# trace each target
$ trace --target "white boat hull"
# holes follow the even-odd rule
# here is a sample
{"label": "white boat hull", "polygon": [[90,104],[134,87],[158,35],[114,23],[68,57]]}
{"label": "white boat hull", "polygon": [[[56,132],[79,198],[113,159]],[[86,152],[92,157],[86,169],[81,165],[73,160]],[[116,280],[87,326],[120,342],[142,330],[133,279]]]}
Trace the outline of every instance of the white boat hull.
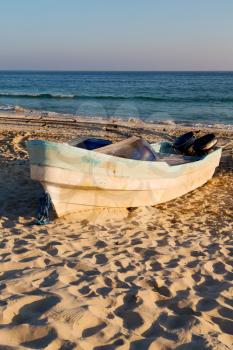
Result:
{"label": "white boat hull", "polygon": [[170,166],[163,162],[147,162],[130,160],[102,154],[96,152],[83,150],[69,146],[43,142],[44,151],[37,156],[40,151],[38,143],[33,151],[29,145],[29,154],[31,149],[32,151],[30,156],[31,162],[31,178],[40,182],[46,191],[50,194],[54,208],[58,216],[81,210],[86,210],[96,208],[123,208],[147,206],[151,206],[168,201],[181,196],[201,186],[211,179],[220,160],[221,154],[221,149],[218,149],[202,159],[195,162],[174,166]]}

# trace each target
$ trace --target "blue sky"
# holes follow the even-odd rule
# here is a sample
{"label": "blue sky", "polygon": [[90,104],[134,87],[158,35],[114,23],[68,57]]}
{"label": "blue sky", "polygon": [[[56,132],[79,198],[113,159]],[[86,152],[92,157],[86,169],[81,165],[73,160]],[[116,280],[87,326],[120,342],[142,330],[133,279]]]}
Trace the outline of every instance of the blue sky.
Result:
{"label": "blue sky", "polygon": [[69,70],[233,70],[233,0],[37,0],[0,0],[0,69],[40,69]]}

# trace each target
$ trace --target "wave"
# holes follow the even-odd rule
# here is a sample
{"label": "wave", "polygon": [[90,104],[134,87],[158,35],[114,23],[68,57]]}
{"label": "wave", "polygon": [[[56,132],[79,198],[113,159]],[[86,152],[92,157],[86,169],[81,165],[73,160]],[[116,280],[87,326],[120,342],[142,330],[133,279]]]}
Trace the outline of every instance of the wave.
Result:
{"label": "wave", "polygon": [[14,106],[8,105],[0,105],[0,111],[12,111],[16,108]]}
{"label": "wave", "polygon": [[55,98],[59,99],[74,98],[75,95],[63,95],[59,94],[41,93],[4,93],[0,93],[0,97],[13,98],[31,98],[50,99]]}
{"label": "wave", "polygon": [[123,96],[103,95],[67,95],[61,94],[41,93],[31,93],[27,94],[21,93],[0,93],[0,98],[2,97],[11,98],[15,98],[40,99],[99,99],[120,100],[130,100],[134,99],[141,100],[139,99],[148,100],[159,100],[163,101],[165,99],[163,98],[158,97],[142,96]]}
{"label": "wave", "polygon": [[67,95],[63,94],[41,93],[0,93],[0,98],[18,98],[18,99],[22,98],[29,99],[46,99],[67,100],[65,99],[74,100],[105,100],[115,100],[142,101],[146,101],[171,102],[177,103],[182,102],[206,102],[227,103],[233,103],[233,96],[225,97],[217,96],[219,97],[210,96],[183,97],[181,96],[173,97],[149,96],[125,96],[103,95]]}

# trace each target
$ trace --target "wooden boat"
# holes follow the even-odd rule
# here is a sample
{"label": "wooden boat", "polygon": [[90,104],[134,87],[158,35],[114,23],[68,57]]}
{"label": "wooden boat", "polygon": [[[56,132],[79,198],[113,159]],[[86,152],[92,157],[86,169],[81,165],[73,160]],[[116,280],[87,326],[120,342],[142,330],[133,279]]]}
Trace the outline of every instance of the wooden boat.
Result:
{"label": "wooden boat", "polygon": [[80,210],[98,208],[121,208],[151,206],[168,201],[185,194],[201,186],[211,179],[220,161],[221,155],[221,148],[217,147],[205,157],[185,157],[173,154],[171,144],[166,142],[150,145],[155,155],[156,160],[144,161],[124,158],[117,156],[117,152],[113,151],[114,155],[102,153],[105,147],[94,150],[87,150],[69,145],[39,140],[34,140],[27,143],[30,158],[31,178],[41,183],[45,191],[50,194],[54,208],[58,216]]}

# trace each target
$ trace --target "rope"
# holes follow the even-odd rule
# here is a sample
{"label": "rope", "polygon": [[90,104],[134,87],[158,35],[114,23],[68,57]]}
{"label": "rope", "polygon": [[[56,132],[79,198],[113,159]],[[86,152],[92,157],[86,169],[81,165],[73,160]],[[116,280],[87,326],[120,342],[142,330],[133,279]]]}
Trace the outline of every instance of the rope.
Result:
{"label": "rope", "polygon": [[49,224],[49,209],[51,204],[51,200],[50,196],[48,192],[45,192],[41,198],[40,197],[40,201],[37,213],[37,217],[35,221],[35,224],[40,225],[44,225]]}

